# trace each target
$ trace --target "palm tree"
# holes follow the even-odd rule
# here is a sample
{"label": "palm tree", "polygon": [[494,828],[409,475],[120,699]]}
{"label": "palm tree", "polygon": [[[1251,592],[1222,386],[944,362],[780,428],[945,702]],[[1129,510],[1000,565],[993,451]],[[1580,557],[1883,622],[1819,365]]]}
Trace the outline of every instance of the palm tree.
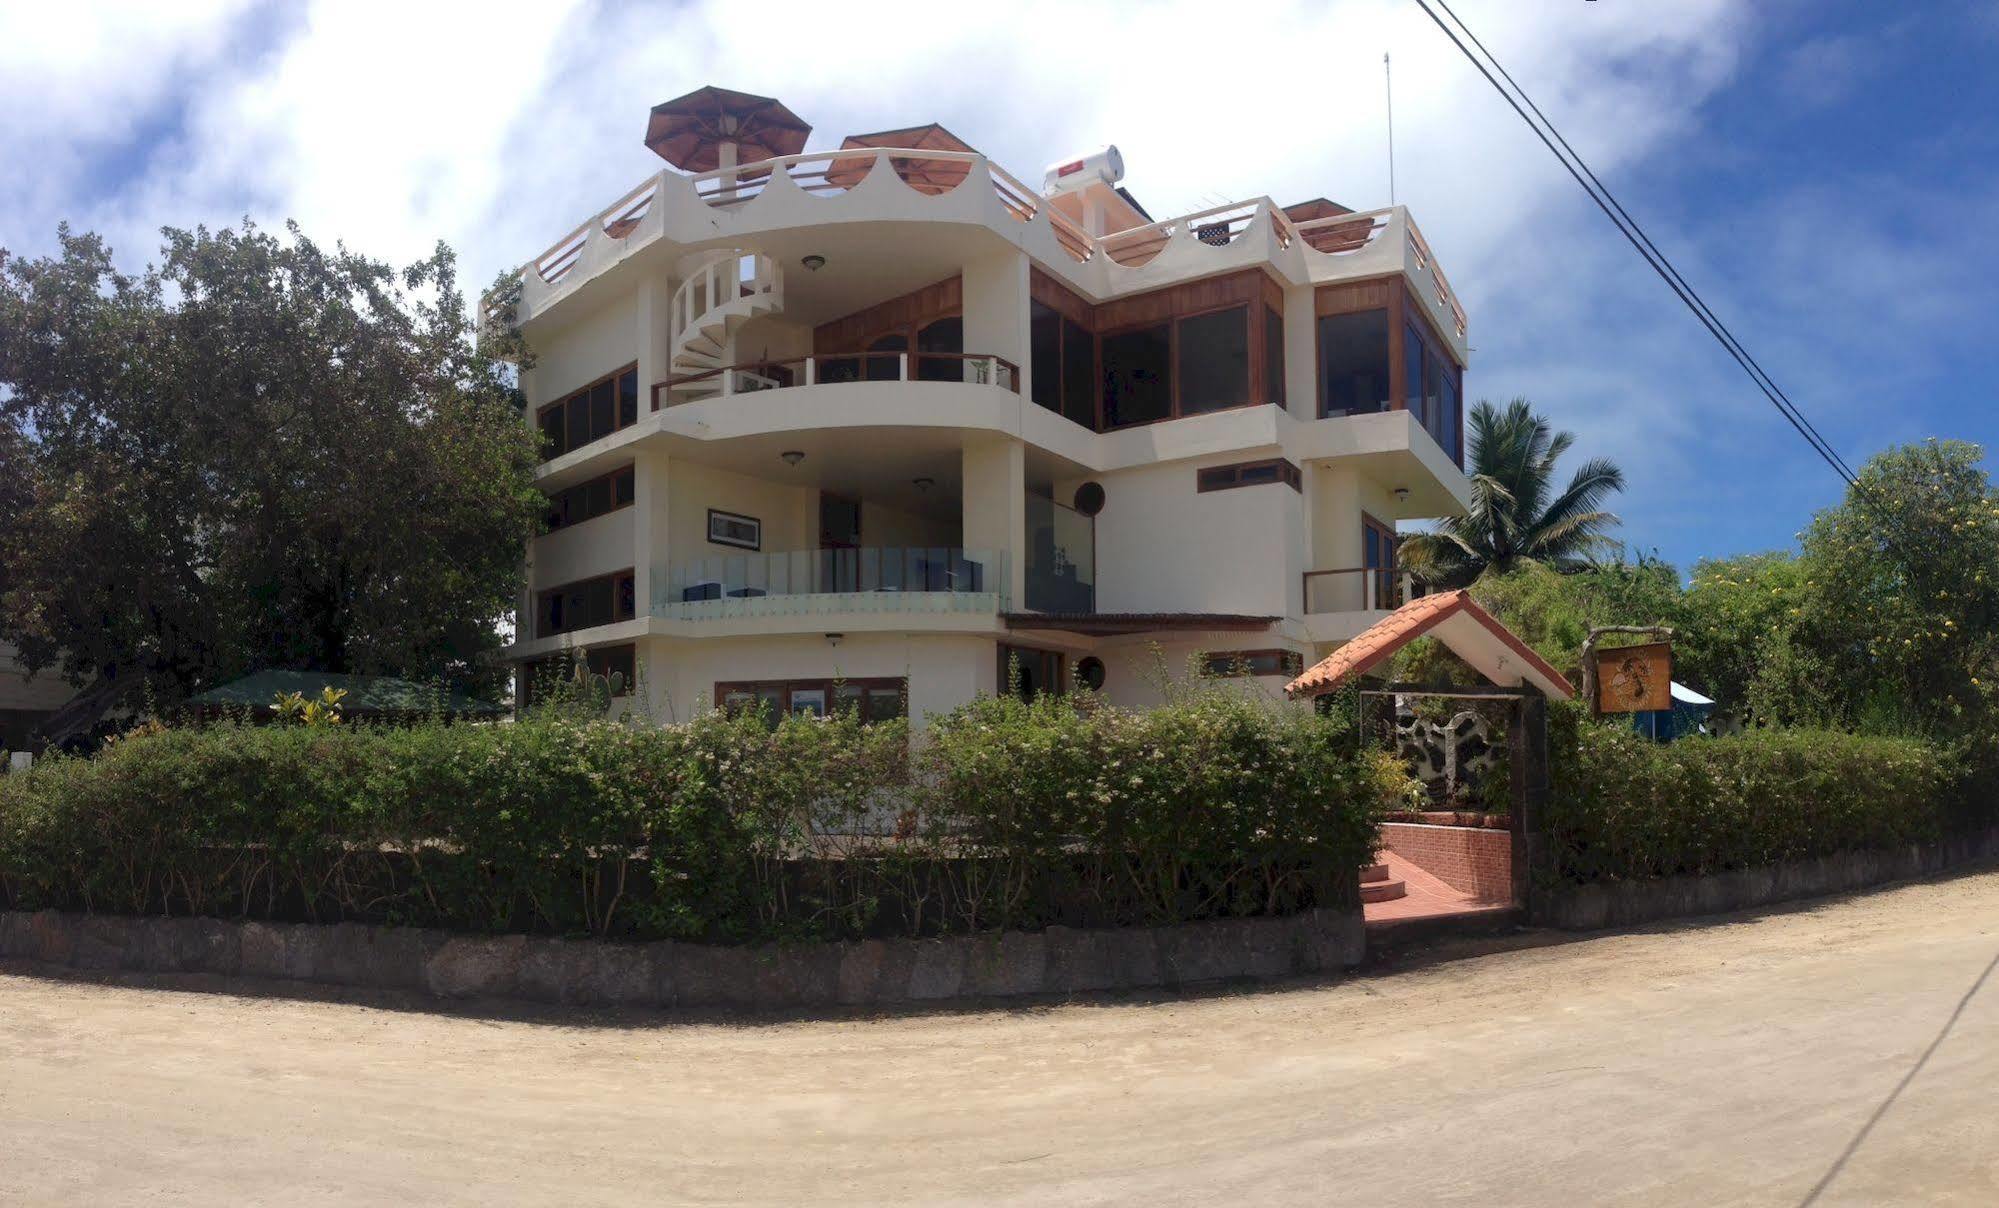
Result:
{"label": "palm tree", "polygon": [[1522,561],[1541,562],[1559,569],[1583,565],[1615,544],[1604,532],[1621,521],[1600,506],[1610,495],[1625,488],[1622,470],[1604,457],[1588,460],[1573,474],[1565,490],[1551,500],[1556,461],[1573,445],[1573,433],[1553,431],[1525,399],[1515,399],[1502,409],[1481,399],[1469,415],[1472,502],[1467,515],[1443,519],[1434,531],[1411,534],[1402,542],[1401,561],[1432,587],[1466,587],[1487,570],[1506,571]]}

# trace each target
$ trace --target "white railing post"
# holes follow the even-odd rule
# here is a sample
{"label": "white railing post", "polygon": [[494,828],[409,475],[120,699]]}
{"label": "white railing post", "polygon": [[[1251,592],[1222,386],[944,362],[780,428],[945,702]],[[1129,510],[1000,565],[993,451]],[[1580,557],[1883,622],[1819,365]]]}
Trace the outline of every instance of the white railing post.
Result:
{"label": "white railing post", "polygon": [[816,384],[816,356],[807,356],[804,363],[804,385],[809,386]]}
{"label": "white railing post", "polygon": [[725,367],[721,370],[722,386],[721,393],[723,397],[728,397],[734,394],[734,372],[731,368]]}
{"label": "white railing post", "polygon": [[910,354],[905,351],[898,354],[899,362],[899,376],[898,380],[906,382],[910,380]]}

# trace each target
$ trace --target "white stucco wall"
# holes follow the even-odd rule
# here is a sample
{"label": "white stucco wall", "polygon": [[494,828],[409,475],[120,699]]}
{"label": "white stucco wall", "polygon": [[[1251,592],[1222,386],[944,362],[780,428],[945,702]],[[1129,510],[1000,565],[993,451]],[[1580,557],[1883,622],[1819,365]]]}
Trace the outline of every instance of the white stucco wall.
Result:
{"label": "white stucco wall", "polygon": [[[1304,548],[1303,502],[1299,493],[1281,482],[1203,493],[1196,491],[1199,468],[1271,456],[1275,449],[1135,468],[1095,477],[1105,488],[1106,503],[1095,525],[1097,609],[1102,612],[1204,612],[1283,616],[1289,612]],[[1058,483],[1056,498],[1067,502],[1079,479]]]}

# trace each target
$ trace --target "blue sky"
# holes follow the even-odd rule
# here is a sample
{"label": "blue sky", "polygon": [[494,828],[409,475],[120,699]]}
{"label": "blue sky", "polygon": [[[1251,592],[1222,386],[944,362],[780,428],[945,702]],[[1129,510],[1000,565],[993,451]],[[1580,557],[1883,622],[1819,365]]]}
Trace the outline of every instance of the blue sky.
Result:
{"label": "blue sky", "polygon": [[[1579,436],[1578,453],[1615,456],[1627,470],[1624,539],[1676,561],[1781,546],[1839,494],[1836,482],[1410,0],[1232,1],[1222,22],[1211,2],[1118,6],[1026,1],[988,12],[935,3],[601,5],[565,0],[410,5],[379,0],[188,0],[170,5],[73,3],[0,8],[0,162],[28,167],[0,175],[0,245],[29,255],[50,249],[58,220],[105,233],[133,269],[155,252],[158,226],[298,219],[315,238],[406,261],[443,238],[459,249],[471,284],[523,260],[658,167],[638,140],[647,106],[707,82],[779,96],[815,125],[814,149],[854,132],[940,120],[1026,180],[1073,150],[1112,140],[1126,152],[1129,185],[1158,217],[1262,193],[1283,203],[1323,194],[1362,209],[1388,201],[1380,58],[1395,56],[1398,200],[1410,206],[1471,313],[1471,397],[1526,397]],[[1925,4],[1724,0],[1465,0],[1455,5],[1850,462],[1893,442],[1952,436],[1991,445],[1999,434],[1989,386],[1999,345],[1999,0],[1926,0]]]}

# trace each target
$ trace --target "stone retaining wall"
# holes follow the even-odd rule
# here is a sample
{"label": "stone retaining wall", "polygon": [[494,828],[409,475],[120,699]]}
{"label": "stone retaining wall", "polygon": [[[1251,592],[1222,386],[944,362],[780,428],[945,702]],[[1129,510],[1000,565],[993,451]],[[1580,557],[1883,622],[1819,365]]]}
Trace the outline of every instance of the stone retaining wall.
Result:
{"label": "stone retaining wall", "polygon": [[1670,918],[1724,912],[1869,887],[1891,881],[1932,876],[1965,864],[1999,858],[1999,827],[1983,834],[1894,850],[1854,852],[1795,863],[1702,876],[1684,876],[1642,881],[1618,881],[1535,889],[1529,896],[1529,917],[1533,923],[1566,929],[1587,930],[1636,925]]}
{"label": "stone retaining wall", "polygon": [[565,1004],[746,1009],[854,1005],[1168,987],[1207,981],[1335,972],[1361,963],[1366,949],[1360,911],[1326,909],[1287,917],[1213,921],[1152,928],[1081,930],[1062,927],[961,937],[730,947],[673,942],[628,943],[522,936],[475,936],[419,928],[243,922],[201,918],[142,918],[43,912],[0,912],[0,955],[84,969],[282,978],[351,986],[413,990],[448,998],[483,996]]}

